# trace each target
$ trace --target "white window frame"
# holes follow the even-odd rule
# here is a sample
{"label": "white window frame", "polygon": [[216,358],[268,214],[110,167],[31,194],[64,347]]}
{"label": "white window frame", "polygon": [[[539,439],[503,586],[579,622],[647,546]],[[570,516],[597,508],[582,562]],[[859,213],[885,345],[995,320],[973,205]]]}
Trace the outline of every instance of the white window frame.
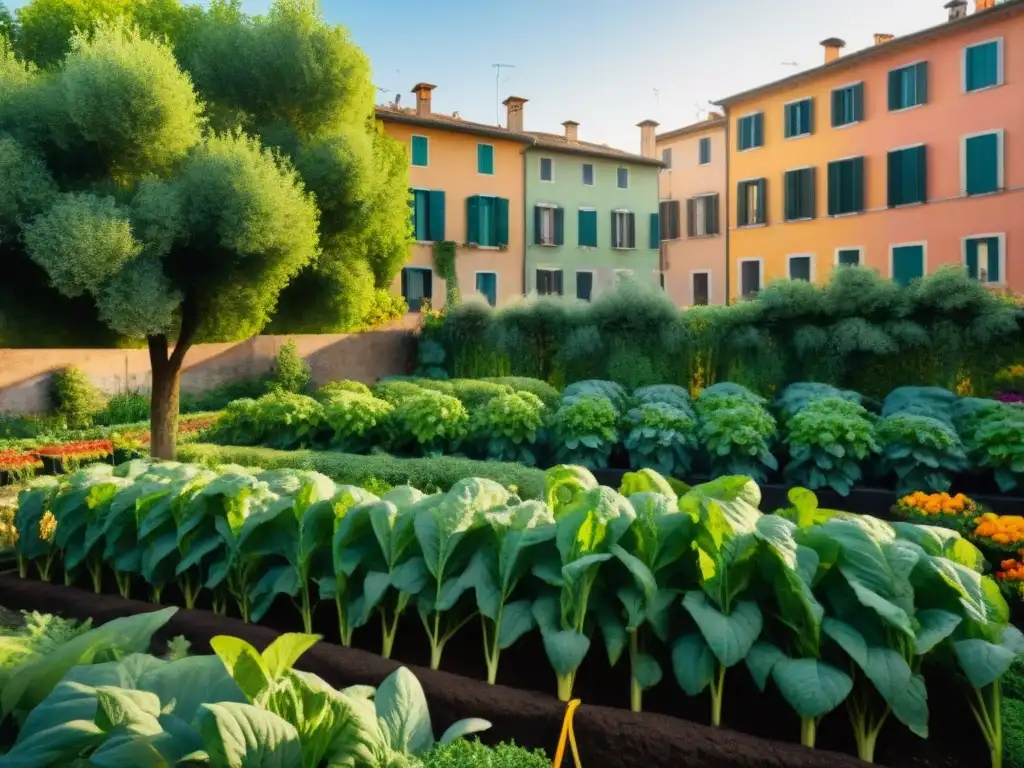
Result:
{"label": "white window frame", "polygon": [[[963,94],[971,94],[985,92],[1001,86],[1005,84],[1005,47],[1004,38],[1001,36],[975,42],[965,46],[962,52],[961,61],[961,88]],[[993,42],[997,43],[997,80],[995,84],[974,90],[967,90],[967,65],[968,51],[973,48],[979,47]]]}
{"label": "white window frame", "polygon": [[[425,279],[424,287],[429,284],[430,288],[431,296],[429,300],[433,303],[434,271],[431,267],[407,264],[402,267],[402,271],[413,269],[427,272],[429,274]],[[422,301],[426,299],[426,297],[422,295],[419,299],[422,307]],[[408,301],[410,297],[401,294],[402,298]]]}
{"label": "white window frame", "polygon": [[[410,165],[411,168],[425,168],[430,167],[431,152],[430,145],[430,137],[422,134],[412,134],[410,137],[409,153]],[[427,162],[423,165],[417,165],[413,163],[413,148],[414,140],[418,138],[426,139],[427,153]]]}
{"label": "white window frame", "polygon": [[[807,101],[810,101],[812,105],[811,111],[812,123],[814,115],[814,100],[813,96],[806,96],[801,98],[795,99],[784,103],[783,126],[783,133],[785,133],[786,114],[789,106]],[[805,138],[814,134],[809,130],[808,132],[782,137],[787,141]]]}
{"label": "white window frame", "polygon": [[[721,235],[721,231],[717,234],[707,234],[707,211],[703,209],[707,206],[702,205],[702,217],[700,220],[703,225],[704,233],[697,232],[696,203],[694,209],[695,216],[694,227],[694,233],[691,238],[698,238],[717,237]],[[691,199],[695,201],[700,200],[705,200],[714,197],[720,193],[710,192],[706,192],[693,195]]]}
{"label": "white window frame", "polygon": [[690,270],[690,276],[689,285],[690,301],[689,306],[697,306],[695,303],[694,278],[697,274],[704,274],[707,276],[708,294],[708,305],[712,305],[713,287],[713,274],[712,270]]}
{"label": "white window frame", "polygon": [[832,116],[831,112],[833,105],[833,94],[837,91],[843,91],[847,89],[855,87],[858,85],[864,85],[865,81],[861,80],[852,82],[832,88],[829,93],[829,127],[833,130],[841,130],[861,123],[861,120],[856,120],[837,126],[832,125]]}
{"label": "white window frame", "polygon": [[541,266],[536,266],[533,271],[533,278],[535,282],[534,288],[534,292],[540,295],[557,296],[558,294],[551,293],[545,294],[539,294],[539,287],[536,283],[536,274],[538,271],[554,273],[562,272],[563,276],[563,297],[565,288],[564,284],[565,278],[565,273],[563,267]]}
{"label": "white window frame", "polygon": [[964,135],[960,139],[960,197],[967,197],[967,173],[966,146],[969,139],[993,134],[997,134],[997,188],[994,192],[972,195],[970,197],[981,197],[1002,192],[1005,188],[1005,132],[1003,128],[996,128]]}
{"label": "white window frame", "polygon": [[484,173],[479,170],[479,153],[478,156],[478,167],[477,174],[483,176],[496,176],[496,158],[495,145],[490,143],[478,142],[478,154],[480,146],[487,146],[491,148],[492,158],[492,168],[491,173]]}
{"label": "white window frame", "polygon": [[494,270],[477,270],[474,274],[474,290],[477,291],[476,284],[477,286],[477,276],[484,274],[491,274],[495,276],[495,308],[497,305],[500,292],[500,273]]}
{"label": "white window frame", "polygon": [[[592,187],[596,186],[596,166],[592,163],[583,163],[581,166],[581,182],[584,187]],[[591,183],[587,184],[585,179],[584,170],[588,165],[591,169]]]}
{"label": "white window frame", "polygon": [[834,266],[838,267],[840,265],[839,258],[841,251],[858,251],[858,261],[857,266],[861,267],[865,266],[864,260],[865,248],[864,246],[840,246],[835,249],[834,254]]}
{"label": "white window frame", "polygon": [[[613,239],[612,246],[613,250],[634,250],[636,246],[632,247],[626,245],[616,245],[615,239]],[[625,217],[634,212],[628,209],[621,209],[613,209],[613,215],[623,214]],[[618,224],[617,220],[615,224]]]}
{"label": "white window frame", "polygon": [[554,211],[560,207],[556,204],[540,202],[535,204],[536,207],[549,212],[550,220],[550,242],[543,241],[543,226],[541,232],[542,238],[542,242],[534,244],[544,247],[555,247],[554,215]]}
{"label": "white window frame", "polygon": [[738,298],[745,299],[745,295],[743,292],[743,264],[754,262],[758,264],[758,292],[764,290],[765,286],[764,261],[764,257],[749,257],[737,259],[738,294]]}
{"label": "white window frame", "polygon": [[[766,195],[767,197],[767,177],[761,176],[759,177],[753,177],[737,180],[737,185],[760,181],[765,180]],[[741,224],[738,219],[738,208],[737,211],[737,229],[743,229],[763,227],[768,226],[767,216],[764,223],[756,224]],[[761,207],[765,207],[765,200],[760,200]]]}
{"label": "white window frame", "polygon": [[[555,162],[553,157],[543,156],[538,158],[538,180],[542,183],[555,183]],[[543,179],[543,161],[545,160],[549,161],[551,172],[551,179]]]}
{"label": "white window frame", "polygon": [[[616,187],[621,190],[628,190],[630,187],[631,178],[630,180],[630,169],[626,166],[617,166],[616,171]],[[623,170],[626,172],[626,186],[619,186],[619,172]]]}
{"label": "white window frame", "polygon": [[[909,68],[921,63],[929,63],[929,59],[918,59],[889,69],[886,74],[886,102],[888,102],[888,98],[889,76],[892,72]],[[903,107],[895,110],[887,110],[888,113],[895,114],[904,112],[926,106],[928,102],[924,102],[907,107]]]}
{"label": "white window frame", "polygon": [[918,246],[922,246],[922,267],[923,271],[922,278],[926,277],[929,273],[928,268],[928,241],[912,241],[908,242],[895,243],[889,245],[889,280],[894,279],[894,253],[896,248]]}
{"label": "white window frame", "polygon": [[1006,279],[1006,232],[992,233],[973,234],[967,235],[961,238],[961,262],[966,270],[966,241],[993,238],[999,240],[999,268],[1000,280],[996,281],[986,280],[983,284],[979,279],[979,283],[988,286],[1005,286],[1007,282]]}
{"label": "white window frame", "polygon": [[[702,136],[697,138],[698,160],[697,167],[701,167],[712,164],[713,156],[713,144],[711,136]],[[706,139],[708,141],[709,151],[709,158],[707,162],[702,162],[700,151],[701,146]]]}
{"label": "white window frame", "polygon": [[[591,302],[595,299],[595,271],[591,269],[576,269],[574,272],[574,296],[575,300]],[[578,279],[580,274],[589,274],[591,277],[591,295],[589,299],[580,299],[578,296]],[[563,284],[564,282],[564,274],[563,276]]]}
{"label": "white window frame", "polygon": [[[741,137],[741,124],[744,119],[755,116],[759,114],[764,115],[764,110],[757,110],[737,116],[736,128],[737,132]],[[764,144],[757,146],[752,146],[745,149],[737,149],[737,152],[748,152],[763,148]],[[766,145],[766,137],[763,137]]]}
{"label": "white window frame", "polygon": [[795,253],[786,255],[786,261],[787,265],[786,276],[788,280],[793,280],[791,273],[792,260],[800,258],[807,258],[809,261],[809,282],[813,285],[816,281],[816,261],[815,254],[811,253]]}
{"label": "white window frame", "polygon": [[[664,165],[658,172],[669,172],[673,170],[673,163],[674,159],[673,154],[673,147],[669,146],[661,148],[661,161]],[[668,152],[668,163],[665,165],[665,153]]]}

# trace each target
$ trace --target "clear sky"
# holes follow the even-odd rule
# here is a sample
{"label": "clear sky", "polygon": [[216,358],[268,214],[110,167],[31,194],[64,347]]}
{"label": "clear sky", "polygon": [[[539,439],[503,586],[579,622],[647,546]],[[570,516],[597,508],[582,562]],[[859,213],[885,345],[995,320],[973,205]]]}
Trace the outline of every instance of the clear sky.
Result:
{"label": "clear sky", "polygon": [[[873,33],[904,34],[945,21],[944,0],[520,0],[506,3],[488,0],[320,0],[327,20],[345,25],[370,58],[382,103],[401,91],[404,104],[415,103],[409,89],[420,80],[435,84],[434,105],[439,112],[459,111],[464,119],[495,124],[497,102],[512,94],[526,98],[525,121],[528,130],[561,132],[560,122],[571,119],[580,123],[580,138],[639,152],[639,121],[653,117],[666,130],[696,121],[698,109],[709,109],[708,102],[822,63],[824,53],[818,42],[833,35],[847,41],[846,53],[871,45]],[[267,8],[270,0],[242,0],[247,11],[258,14]],[[496,98],[495,63],[516,65],[502,72]],[[25,4],[26,0],[7,1],[9,8]]]}

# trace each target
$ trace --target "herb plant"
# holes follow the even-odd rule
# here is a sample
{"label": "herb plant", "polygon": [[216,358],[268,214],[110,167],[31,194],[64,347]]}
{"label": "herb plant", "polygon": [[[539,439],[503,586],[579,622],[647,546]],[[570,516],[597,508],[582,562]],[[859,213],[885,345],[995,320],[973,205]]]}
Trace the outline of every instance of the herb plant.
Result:
{"label": "herb plant", "polygon": [[787,420],[785,442],[789,447],[790,460],[784,471],[789,482],[815,490],[827,486],[845,497],[862,478],[862,465],[868,462],[878,450],[873,425],[866,410],[854,402],[836,397],[827,397],[809,402]]}

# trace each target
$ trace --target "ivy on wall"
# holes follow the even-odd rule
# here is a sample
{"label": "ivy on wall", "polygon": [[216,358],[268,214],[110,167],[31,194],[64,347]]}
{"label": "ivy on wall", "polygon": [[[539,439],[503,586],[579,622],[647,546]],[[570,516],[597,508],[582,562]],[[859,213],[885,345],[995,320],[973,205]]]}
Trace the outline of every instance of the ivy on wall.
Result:
{"label": "ivy on wall", "polygon": [[446,306],[454,306],[460,302],[460,291],[456,267],[456,245],[454,241],[445,240],[433,242],[433,255],[435,266],[439,275],[446,281]]}

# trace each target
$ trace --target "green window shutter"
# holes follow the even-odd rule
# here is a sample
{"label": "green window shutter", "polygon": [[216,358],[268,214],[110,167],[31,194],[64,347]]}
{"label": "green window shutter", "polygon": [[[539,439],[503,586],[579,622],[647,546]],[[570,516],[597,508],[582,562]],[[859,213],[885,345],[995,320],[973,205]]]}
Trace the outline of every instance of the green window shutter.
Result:
{"label": "green window shutter", "polygon": [[748,208],[748,187],[751,182],[739,182],[737,186],[737,226],[743,226],[751,223],[748,219],[749,215]]}
{"label": "green window shutter", "polygon": [[784,106],[784,135],[788,138],[794,135],[795,131],[795,117],[794,113],[796,105],[794,104],[788,104]]}
{"label": "green window shutter", "polygon": [[764,146],[764,113],[759,113],[754,116],[754,147],[760,147]]}
{"label": "green window shutter", "polygon": [[966,90],[972,91],[996,85],[999,81],[999,58],[1000,46],[998,40],[965,49],[965,60]]}
{"label": "green window shutter", "polygon": [[927,152],[926,145],[922,145],[909,151],[909,153],[913,158],[913,162],[915,169],[915,176],[916,186],[914,190],[916,202],[925,202],[928,200],[927,187]]}
{"label": "green window shutter", "polygon": [[481,143],[477,145],[478,153],[478,173],[482,174],[493,175],[494,171],[494,146]]}
{"label": "green window shutter", "polygon": [[916,87],[915,90],[916,97],[915,104],[926,104],[928,101],[928,66],[927,62],[920,62],[914,66],[914,75]]}
{"label": "green window shutter", "polygon": [[755,182],[757,188],[756,195],[758,206],[757,216],[754,223],[759,224],[763,224],[767,223],[768,213],[768,200],[766,192],[766,187],[767,183],[766,179],[761,179]]}
{"label": "green window shutter", "polygon": [[445,240],[446,219],[445,204],[445,191],[433,190],[425,194],[429,200],[428,204],[429,218],[428,233],[429,231],[428,240],[437,242]]}
{"label": "green window shutter", "polygon": [[864,119],[864,83],[858,83],[852,87],[853,93],[853,107],[851,121],[855,123]]}
{"label": "green window shutter", "polygon": [[429,239],[429,233],[428,229],[429,219],[427,193],[423,190],[412,190],[412,198],[411,202],[412,212],[412,225],[414,238],[418,241],[425,241]]}
{"label": "green window shutter", "polygon": [[535,206],[534,211],[534,244],[538,245],[542,244],[542,224],[543,208],[540,206]]}
{"label": "green window shutter", "polygon": [[888,106],[890,111],[897,110],[905,106],[902,102],[902,70],[889,71],[888,78]]}
{"label": "green window shutter", "polygon": [[966,140],[966,191],[967,195],[983,194],[997,191],[999,186],[998,171],[998,148],[999,142],[998,133],[972,137]]}
{"label": "green window shutter", "polygon": [[473,244],[483,244],[481,241],[480,222],[481,216],[481,201],[480,196],[477,195],[467,198],[467,242]]}
{"label": "green window shutter", "polygon": [[553,218],[554,216],[554,243],[559,246],[564,244],[564,209],[560,207],[554,209]]}
{"label": "green window shutter", "polygon": [[744,117],[738,121],[737,140],[737,146],[739,150],[743,150],[749,148],[748,138],[748,134],[751,124],[752,117]]}
{"label": "green window shutter", "polygon": [[504,198],[492,198],[494,202],[495,240],[490,244],[501,246],[507,246],[509,242],[509,200]]}
{"label": "green window shutter", "polygon": [[411,140],[411,164],[415,166],[427,166],[429,161],[429,142],[427,137],[421,136],[413,136]]}
{"label": "green window shutter", "polygon": [[578,213],[578,243],[580,246],[597,247],[597,215],[596,211],[590,210],[580,210]]}
{"label": "green window shutter", "polygon": [[887,203],[889,207],[894,207],[901,204],[902,199],[901,195],[902,189],[902,166],[903,160],[901,151],[893,151],[888,153],[887,160]]}
{"label": "green window shutter", "polygon": [[622,246],[622,244],[616,241],[616,214],[613,210],[610,217],[611,223],[611,243],[613,248]]}
{"label": "green window shutter", "polygon": [[807,99],[801,104],[802,120],[801,128],[804,133],[813,134],[814,130],[814,110],[813,99]]}
{"label": "green window shutter", "polygon": [[1001,280],[1000,271],[1000,243],[999,238],[988,238],[988,264],[987,262],[988,274],[987,278],[989,282],[998,282]]}
{"label": "green window shutter", "polygon": [[852,182],[852,208],[851,212],[860,212],[865,209],[864,176],[864,157],[858,157],[851,160]]}
{"label": "green window shutter", "polygon": [[831,93],[831,123],[832,127],[837,127],[845,124],[846,120],[844,112],[845,98],[845,90],[833,90]]}
{"label": "green window shutter", "polygon": [[660,246],[660,217],[658,213],[650,213],[649,247],[653,250],[657,250]]}
{"label": "green window shutter", "polygon": [[496,298],[497,278],[495,273],[487,272],[478,272],[476,275],[476,290],[486,298],[490,306],[496,306]]}
{"label": "green window shutter", "polygon": [[894,248],[892,254],[892,270],[893,280],[900,285],[907,285],[915,279],[923,276],[924,270],[924,259],[923,246],[902,246]]}
{"label": "green window shutter", "polygon": [[635,213],[627,213],[627,247],[633,250],[636,246],[636,230]]}
{"label": "green window shutter", "polygon": [[828,215],[835,215],[841,212],[842,208],[840,199],[842,192],[842,181],[841,176],[842,162],[831,162],[828,166]]}
{"label": "green window shutter", "polygon": [[973,279],[978,279],[979,275],[978,268],[978,240],[970,239],[965,242],[965,259],[968,276]]}
{"label": "green window shutter", "polygon": [[784,220],[790,220],[795,218],[794,212],[795,196],[795,172],[786,172],[784,176]]}

